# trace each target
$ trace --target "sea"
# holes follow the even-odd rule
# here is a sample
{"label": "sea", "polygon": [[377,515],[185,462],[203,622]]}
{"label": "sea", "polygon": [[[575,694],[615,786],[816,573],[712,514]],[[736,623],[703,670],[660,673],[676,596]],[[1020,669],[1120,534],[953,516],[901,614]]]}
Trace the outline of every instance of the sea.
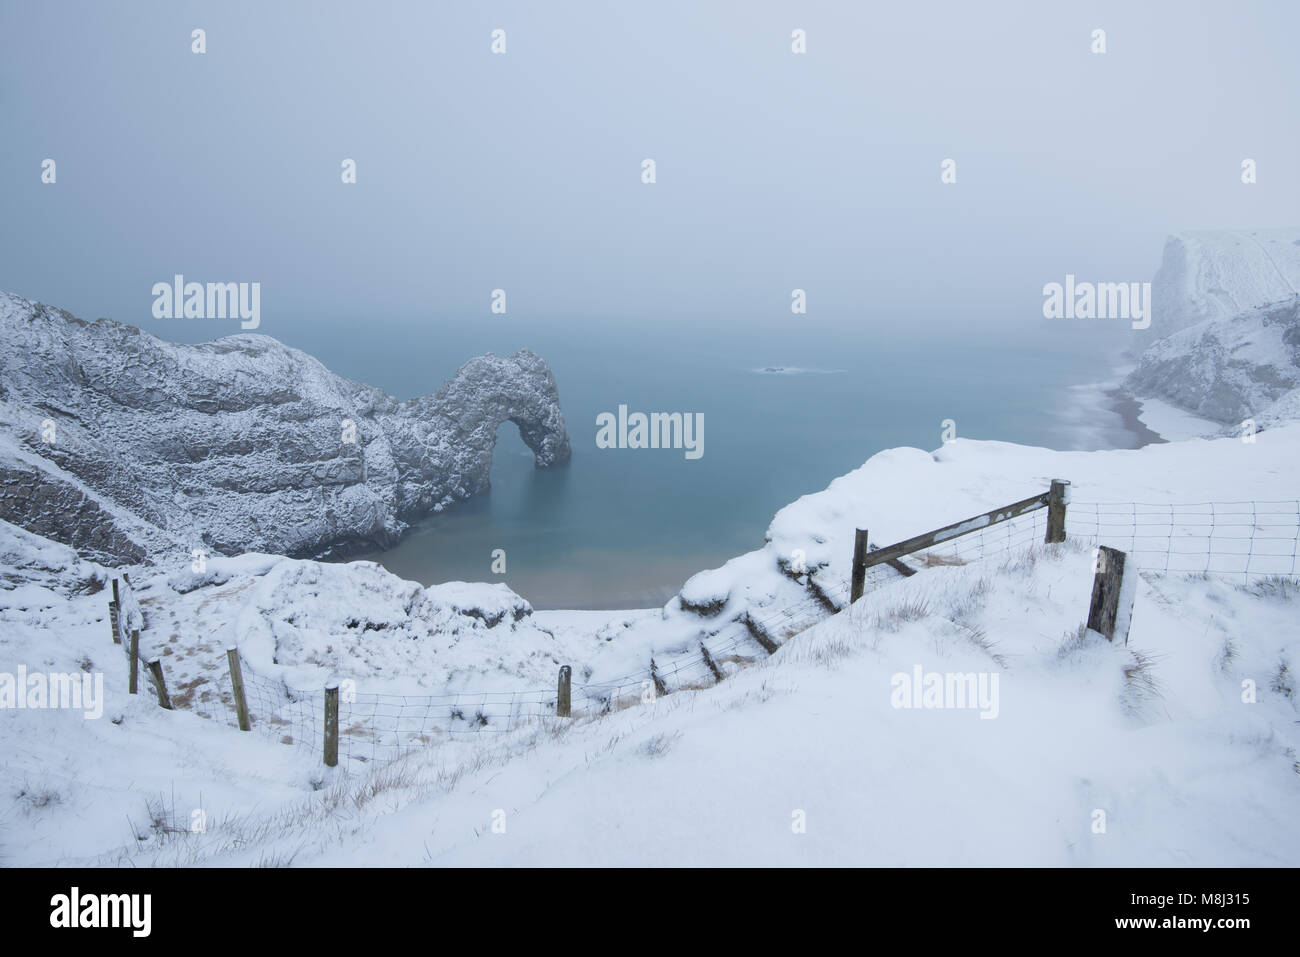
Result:
{"label": "sea", "polygon": [[[997,440],[1062,449],[1132,448],[1142,441],[1107,394],[1128,339],[1110,326],[1058,322],[932,322],[823,327],[808,322],[758,326],[735,321],[643,323],[483,320],[471,323],[417,322],[301,326],[282,339],[315,355],[336,372],[405,398],[433,391],[467,359],[488,352],[504,355],[526,347],[543,356],[554,372],[573,450],[569,463],[539,470],[513,423],[498,429],[489,491],[415,523],[396,546],[348,558],[376,561],[403,578],[429,584],[455,580],[504,582],[538,608],[595,609],[655,607],[670,598],[692,574],[762,545],[766,528],[779,508],[858,467],[879,450],[904,445],[933,451],[948,437]],[[621,407],[634,411],[703,416],[698,458],[683,449],[599,448],[597,418]]]}

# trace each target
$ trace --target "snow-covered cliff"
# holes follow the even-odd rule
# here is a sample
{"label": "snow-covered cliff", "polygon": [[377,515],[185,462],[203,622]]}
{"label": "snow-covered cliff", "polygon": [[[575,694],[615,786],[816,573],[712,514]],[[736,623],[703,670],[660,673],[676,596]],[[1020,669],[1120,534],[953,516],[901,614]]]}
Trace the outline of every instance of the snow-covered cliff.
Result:
{"label": "snow-covered cliff", "polygon": [[1231,317],[1207,320],[1157,341],[1142,354],[1138,367],[1127,377],[1126,389],[1138,397],[1158,397],[1202,417],[1237,428],[1248,418],[1263,428],[1300,418],[1300,296],[1277,305],[1247,310]]}
{"label": "snow-covered cliff", "polygon": [[1274,229],[1197,231],[1169,236],[1160,267],[1153,281],[1153,314],[1151,328],[1134,334],[1139,363],[1124,382],[1126,391],[1141,399],[1156,399],[1233,431],[1250,419],[1261,429],[1300,419],[1300,227]]}
{"label": "snow-covered cliff", "polygon": [[1258,307],[1278,303],[1300,294],[1300,227],[1248,230],[1214,230],[1183,232],[1167,237],[1161,263],[1152,284],[1153,310],[1152,326],[1138,337],[1142,346],[1207,320],[1226,319]]}
{"label": "snow-covered cliff", "polygon": [[570,447],[554,379],[544,360],[525,349],[510,357],[482,356],[466,362],[438,392],[401,403],[378,389],[340,378],[308,355],[260,334],[237,335],[195,346],[168,343],[130,326],[104,319],[89,323],[49,306],[0,292],[0,517],[107,562],[140,562],[195,548],[226,554],[254,551],[299,556],[395,542],[411,520],[486,489],[498,425],[514,422],[540,468],[568,459]]}

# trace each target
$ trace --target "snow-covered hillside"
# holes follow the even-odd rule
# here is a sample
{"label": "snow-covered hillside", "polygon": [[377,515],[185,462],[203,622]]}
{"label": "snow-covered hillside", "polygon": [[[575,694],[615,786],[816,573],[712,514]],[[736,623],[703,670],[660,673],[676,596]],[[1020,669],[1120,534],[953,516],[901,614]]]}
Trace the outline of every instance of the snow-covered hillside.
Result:
{"label": "snow-covered hillside", "polygon": [[1139,336],[1144,345],[1204,321],[1229,318],[1243,312],[1300,295],[1300,227],[1266,229],[1185,231],[1167,238],[1161,263],[1152,283],[1153,312],[1151,328]]}
{"label": "snow-covered hillside", "polygon": [[1300,419],[1300,267],[1300,228],[1243,230],[1214,230],[1180,233],[1167,238],[1161,265],[1153,281],[1153,319],[1149,329],[1133,334],[1138,361],[1123,381],[1123,391],[1139,401],[1141,423],[1168,441],[1195,435],[1242,433],[1243,429],[1271,427]]}
{"label": "snow-covered hillside", "polygon": [[[160,654],[178,710],[163,711],[145,694],[127,696],[122,650],[109,639],[105,569],[12,526],[0,526],[0,656],[32,671],[103,673],[104,718],[67,710],[0,709],[0,855],[6,863],[687,864],[1300,864],[1298,721],[1292,669],[1300,640],[1293,529],[1288,574],[1143,573],[1128,647],[1092,643],[1078,635],[1088,607],[1095,541],[1118,541],[1129,531],[1101,522],[1109,503],[1282,502],[1295,497],[1300,425],[1263,431],[1254,442],[1197,440],[1130,451],[1069,453],[961,439],[933,453],[895,448],[777,514],[760,549],[692,579],[664,609],[629,612],[537,612],[503,587],[404,583],[372,564],[333,565],[256,555],[211,562],[206,570],[133,568],[147,654]],[[559,664],[573,665],[576,719],[528,719],[455,735],[433,726],[425,743],[394,760],[348,748],[339,769],[323,768],[318,750],[272,727],[239,733],[218,701],[228,641],[261,676],[316,693],[329,675],[352,679],[362,694],[553,690]],[[843,608],[854,526],[883,544],[1040,492],[1056,476],[1073,481],[1066,545],[1043,546],[1036,530],[989,530],[985,559],[920,561],[915,576],[880,575],[863,601]],[[715,643],[740,628],[721,680],[663,676],[670,693],[602,715],[578,706],[584,690]],[[988,694],[971,708],[901,708],[898,692],[919,667],[922,674],[971,675]],[[765,622],[771,657],[745,621]],[[809,617],[780,627],[781,611],[795,606]]]}
{"label": "snow-covered hillside", "polygon": [[1125,387],[1136,396],[1160,398],[1204,418],[1238,428],[1248,418],[1261,428],[1297,420],[1300,415],[1300,295],[1280,304],[1246,311],[1229,317],[1206,320],[1159,340],[1144,352],[1136,369],[1126,378]]}

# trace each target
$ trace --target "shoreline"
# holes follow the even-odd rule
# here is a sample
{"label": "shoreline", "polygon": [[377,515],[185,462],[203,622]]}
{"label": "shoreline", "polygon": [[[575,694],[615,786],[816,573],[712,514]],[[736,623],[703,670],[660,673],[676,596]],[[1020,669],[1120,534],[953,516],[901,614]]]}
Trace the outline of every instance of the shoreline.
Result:
{"label": "shoreline", "polygon": [[1109,402],[1111,411],[1121,418],[1123,428],[1133,435],[1138,444],[1132,448],[1140,448],[1154,444],[1167,444],[1169,440],[1151,429],[1140,419],[1143,403],[1119,386],[1102,390]]}

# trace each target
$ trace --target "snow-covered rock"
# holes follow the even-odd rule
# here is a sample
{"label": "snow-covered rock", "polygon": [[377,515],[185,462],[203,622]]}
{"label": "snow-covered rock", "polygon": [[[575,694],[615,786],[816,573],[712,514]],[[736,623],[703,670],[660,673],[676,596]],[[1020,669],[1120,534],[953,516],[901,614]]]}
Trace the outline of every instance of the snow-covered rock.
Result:
{"label": "snow-covered rock", "polygon": [[40,537],[0,519],[0,591],[8,592],[3,599],[5,603],[18,601],[17,590],[29,586],[35,586],[68,596],[73,595],[93,594],[102,590],[107,583],[110,574],[101,565],[81,559],[73,548]]}
{"label": "snow-covered rock", "polygon": [[264,335],[242,334],[195,346],[165,342],[134,327],[104,319],[90,323],[48,306],[0,292],[0,517],[107,562],[137,563],[196,548],[227,554],[255,551],[301,556],[394,543],[411,520],[487,489],[497,427],[506,420],[515,423],[540,468],[568,459],[570,446],[553,376],[544,361],[526,349],[509,357],[484,356],[469,360],[434,394],[400,402],[380,390],[335,376],[314,358]]}
{"label": "snow-covered rock", "polygon": [[1300,382],[1300,228],[1219,230],[1180,233],[1167,238],[1161,265],[1153,281],[1153,315],[1150,329],[1135,333],[1139,362],[1124,382],[1124,390],[1161,408],[1238,430],[1248,418],[1262,429],[1297,420],[1300,398],[1295,391]]}
{"label": "snow-covered rock", "polygon": [[1235,427],[1250,418],[1261,428],[1295,420],[1300,404],[1300,295],[1278,305],[1250,309],[1230,317],[1205,320],[1156,342],[1142,354],[1138,367],[1126,378],[1126,389],[1138,397],[1152,397],[1164,400],[1204,418]]}

